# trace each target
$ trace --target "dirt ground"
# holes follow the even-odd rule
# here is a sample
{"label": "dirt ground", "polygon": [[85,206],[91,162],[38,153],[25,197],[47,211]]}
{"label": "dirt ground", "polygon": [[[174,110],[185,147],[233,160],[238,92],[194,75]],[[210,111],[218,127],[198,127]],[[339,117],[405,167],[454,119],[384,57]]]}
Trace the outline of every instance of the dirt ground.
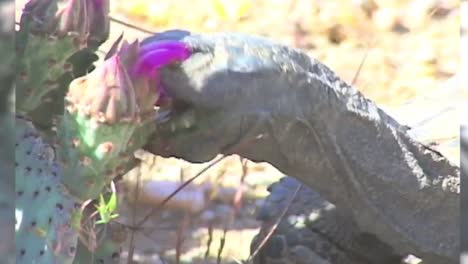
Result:
{"label": "dirt ground", "polygon": [[[112,13],[115,18],[154,32],[177,28],[199,32],[236,31],[266,36],[286,44],[303,49],[329,66],[348,82],[352,83],[369,98],[383,105],[398,105],[435,89],[456,72],[459,64],[459,12],[458,1],[409,0],[405,1],[349,1],[263,0],[247,1],[207,0],[151,1],[113,1]],[[142,263],[176,263],[176,256],[180,254],[180,261],[184,263],[216,263],[225,227],[227,231],[221,254],[221,263],[238,263],[249,256],[251,239],[257,232],[259,224],[255,219],[255,209],[267,194],[266,187],[280,178],[282,174],[266,164],[255,164],[248,162],[243,166],[240,157],[231,157],[212,168],[179,195],[156,217],[151,218],[146,225],[148,231],[138,232],[136,242],[137,259]],[[152,209],[174,188],[174,184],[195,174],[207,164],[194,165],[173,159],[169,160],[151,157],[146,165],[128,175],[122,205],[122,221],[130,221],[131,204],[125,202],[135,194],[127,189],[134,187],[138,174],[140,178],[140,186],[151,186],[142,191],[145,202],[138,202],[139,216]],[[233,201],[238,185],[243,187],[242,205],[236,213]],[[116,25],[119,31],[124,30],[129,39],[146,35],[122,25]],[[212,243],[208,243],[212,229]],[[357,79],[356,74],[364,60]],[[241,185],[242,174],[246,178]]]}
{"label": "dirt ground", "polygon": [[[178,28],[197,32],[236,31],[265,36],[288,45],[301,48],[327,65],[346,81],[352,83],[369,98],[382,105],[397,105],[434,90],[442,84],[458,70],[460,45],[460,18],[459,1],[455,0],[275,0],[131,0],[113,0],[111,4],[112,23],[110,40],[100,49],[102,54],[123,31],[125,39],[143,38],[151,34],[140,29],[152,32]],[[220,263],[237,263],[248,258],[250,251],[250,242],[260,226],[255,219],[255,209],[267,194],[266,187],[280,178],[282,174],[267,164],[255,164],[234,156],[224,160],[210,169],[173,199],[164,209],[159,209],[157,216],[151,217],[140,231],[136,232],[135,259],[138,263],[176,263],[179,254],[181,263],[216,263],[220,251]],[[143,166],[129,173],[119,185],[120,195],[120,222],[131,224],[134,204],[137,204],[137,220],[154,208],[185,179],[189,179],[208,164],[193,165],[176,159],[165,159],[144,155],[145,162]],[[133,204],[134,190],[138,182],[142,199]],[[24,1],[17,1],[17,6],[21,6]],[[223,231],[227,230],[224,243]],[[243,192],[239,200],[240,188]]]}

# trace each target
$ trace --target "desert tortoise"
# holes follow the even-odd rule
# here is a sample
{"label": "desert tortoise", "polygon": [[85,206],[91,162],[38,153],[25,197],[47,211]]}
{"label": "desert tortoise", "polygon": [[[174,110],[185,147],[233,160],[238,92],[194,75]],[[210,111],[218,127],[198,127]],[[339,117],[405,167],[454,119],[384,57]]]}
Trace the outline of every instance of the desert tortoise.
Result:
{"label": "desert tortoise", "polygon": [[[265,161],[310,187],[344,210],[362,231],[375,236],[389,245],[400,255],[413,254],[422,258],[426,264],[458,263],[460,236],[459,228],[460,170],[438,151],[431,148],[422,136],[427,135],[422,128],[431,129],[424,121],[420,124],[405,109],[400,117],[396,111],[388,110],[388,114],[357,90],[339,78],[331,69],[303,52],[258,36],[229,32],[207,34],[173,31],[156,35],[147,41],[179,40],[189,47],[195,53],[180,65],[161,69],[161,81],[175,102],[182,103],[186,108],[175,108],[168,121],[158,122],[158,129],[144,150],[165,157],[177,157],[195,163],[208,161],[220,154],[237,154],[255,162]],[[421,108],[425,116],[444,99],[447,89],[434,96],[435,105]],[[448,99],[448,106],[452,107],[464,102],[459,94]],[[188,117],[192,117],[189,127],[179,125]],[[432,136],[425,139],[436,139]]]}
{"label": "desert tortoise", "polygon": [[[270,194],[257,211],[257,217],[262,223],[262,228],[252,243],[251,248],[252,253],[256,251],[258,247],[288,205],[289,207],[272,235],[254,259],[255,264],[289,264],[312,263],[343,264],[385,264],[400,263],[406,256],[396,254],[392,248],[378,240],[374,235],[362,233],[349,215],[348,208],[338,208],[333,204],[327,201],[311,188],[302,184],[292,177],[286,177],[268,187]],[[408,126],[408,132],[416,139],[447,158],[453,166],[458,166],[460,161],[459,134],[459,116],[463,103],[468,103],[468,94],[457,85],[461,77],[456,75],[440,88],[428,95],[424,95],[401,106],[395,107],[381,108],[402,124]]]}

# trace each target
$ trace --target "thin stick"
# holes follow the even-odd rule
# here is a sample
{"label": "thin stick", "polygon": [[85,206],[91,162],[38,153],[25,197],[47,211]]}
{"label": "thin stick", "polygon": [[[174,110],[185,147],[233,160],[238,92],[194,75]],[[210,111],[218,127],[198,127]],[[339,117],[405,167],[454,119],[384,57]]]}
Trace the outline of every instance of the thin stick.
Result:
{"label": "thin stick", "polygon": [[262,240],[261,242],[253,254],[251,254],[247,260],[247,263],[251,263],[250,262],[259,252],[265,245],[266,243],[273,234],[277,228],[279,224],[284,217],[293,201],[302,187],[302,184],[297,187],[295,191],[289,200],[286,206],[283,210],[278,218],[270,230],[267,234]]}
{"label": "thin stick", "polygon": [[152,35],[156,33],[150,30],[145,29],[140,27],[116,18],[112,16],[109,16],[109,17],[111,21],[122,25],[128,27],[142,32],[148,34]]}
{"label": "thin stick", "polygon": [[[136,229],[132,228],[130,236],[129,251],[128,250],[127,264],[132,264],[133,262],[133,256],[135,248],[134,242],[135,238],[135,230]],[[141,174],[142,173],[138,173],[137,178],[137,182],[135,188],[135,201],[138,201],[139,197]],[[135,228],[137,209],[137,207],[136,202],[133,206],[132,219],[132,224]]]}
{"label": "thin stick", "polygon": [[363,58],[362,59],[355,74],[353,79],[351,85],[355,85],[355,83],[356,83],[359,76],[362,68],[367,58],[370,48],[369,46],[366,50],[366,51]]}
{"label": "thin stick", "polygon": [[221,256],[225,245],[227,233],[227,226],[226,224],[223,230],[223,235],[220,240],[220,246],[218,250],[217,257],[217,264],[220,264],[221,262]]}
{"label": "thin stick", "polygon": [[209,256],[210,252],[211,245],[213,240],[213,223],[210,222],[208,228],[208,234],[207,249],[205,253],[204,259],[205,261],[206,262]]}
{"label": "thin stick", "polygon": [[162,201],[159,205],[155,207],[141,220],[140,220],[136,226],[139,228],[140,227],[152,216],[162,207],[173,197],[184,188],[209,169],[215,165],[219,162],[227,157],[228,156],[220,156],[211,162],[211,163],[201,170],[194,176],[189,179],[181,185],[174,191]]}

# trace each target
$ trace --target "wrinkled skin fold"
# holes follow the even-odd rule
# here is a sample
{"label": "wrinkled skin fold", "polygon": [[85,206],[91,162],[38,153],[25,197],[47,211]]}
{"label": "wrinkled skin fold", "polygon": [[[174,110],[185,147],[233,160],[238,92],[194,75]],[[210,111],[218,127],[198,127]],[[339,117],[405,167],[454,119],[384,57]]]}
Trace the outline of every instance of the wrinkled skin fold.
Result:
{"label": "wrinkled skin fold", "polygon": [[323,64],[301,52],[261,38],[233,33],[221,33],[206,35],[193,35],[184,31],[170,31],[153,36],[148,42],[179,39],[191,48],[192,56],[179,65],[162,68],[160,72],[161,80],[169,95],[180,107],[174,107],[168,121],[162,122],[145,149],[157,155],[178,157],[193,162],[207,161],[219,154],[237,154],[254,161],[265,161],[316,190],[325,198],[339,207],[349,209],[350,215],[363,232],[373,234],[403,256],[409,253],[423,258],[425,263],[454,263],[458,261],[460,244],[459,233],[460,171],[440,154],[413,140],[399,124],[354,88],[345,83]]}

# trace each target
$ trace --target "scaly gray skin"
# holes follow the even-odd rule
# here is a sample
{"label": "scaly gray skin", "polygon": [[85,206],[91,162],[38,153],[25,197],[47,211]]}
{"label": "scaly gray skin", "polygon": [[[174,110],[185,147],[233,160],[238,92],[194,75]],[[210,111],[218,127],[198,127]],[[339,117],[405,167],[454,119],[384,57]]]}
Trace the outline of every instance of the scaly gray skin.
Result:
{"label": "scaly gray skin", "polygon": [[[291,177],[287,177],[269,187],[270,194],[258,210],[258,220],[262,221],[262,227],[259,234],[252,244],[253,251],[257,248],[260,240],[271,228],[272,223],[277,221],[285,207],[289,208],[266,246],[260,251],[255,263],[269,264],[278,263],[284,264],[299,263],[293,258],[298,247],[304,252],[318,253],[331,264],[351,263],[387,263],[392,264],[399,263],[403,256],[396,256],[390,248],[373,237],[360,231],[345,208],[337,208],[322,198],[319,194],[309,187],[302,185],[295,199],[289,204],[289,200],[294,194],[300,183]],[[398,107],[384,108],[401,123],[409,126],[408,133],[438,151],[446,157],[454,164],[460,163],[459,146],[460,135],[457,120],[449,117],[456,116],[467,101],[460,96],[461,92],[459,85],[462,74],[451,77],[439,88],[412,100]]]}
{"label": "scaly gray skin", "polygon": [[203,35],[191,35],[187,32],[177,31],[157,35],[148,41],[179,39],[192,48],[194,54],[180,65],[161,69],[161,79],[169,94],[180,106],[184,101],[185,107],[176,107],[169,121],[159,124],[159,129],[146,149],[155,154],[178,157],[193,162],[207,161],[219,154],[235,153],[254,161],[266,161],[305,184],[312,187],[325,198],[340,208],[348,208],[359,229],[363,232],[373,234],[380,240],[389,245],[400,255],[412,253],[424,259],[426,263],[457,263],[459,252],[459,193],[460,171],[438,153],[413,140],[406,132],[405,127],[400,125],[354,88],[348,85],[324,65],[300,51],[257,37],[233,33],[222,33]]}
{"label": "scaly gray skin", "polygon": [[400,263],[403,257],[395,254],[392,248],[378,240],[372,235],[361,232],[347,210],[339,208],[325,200],[316,192],[306,186],[302,186],[294,197],[294,194],[301,183],[291,177],[286,177],[273,184],[267,189],[271,192],[257,212],[257,219],[263,223],[260,232],[255,238],[251,245],[252,253],[259,247],[260,243],[284,210],[288,206],[287,212],[280,222],[273,234],[254,260],[254,264],[270,264],[274,263],[289,264],[301,263],[295,259],[295,252],[300,251],[318,255],[325,262],[331,264],[393,264]]}

